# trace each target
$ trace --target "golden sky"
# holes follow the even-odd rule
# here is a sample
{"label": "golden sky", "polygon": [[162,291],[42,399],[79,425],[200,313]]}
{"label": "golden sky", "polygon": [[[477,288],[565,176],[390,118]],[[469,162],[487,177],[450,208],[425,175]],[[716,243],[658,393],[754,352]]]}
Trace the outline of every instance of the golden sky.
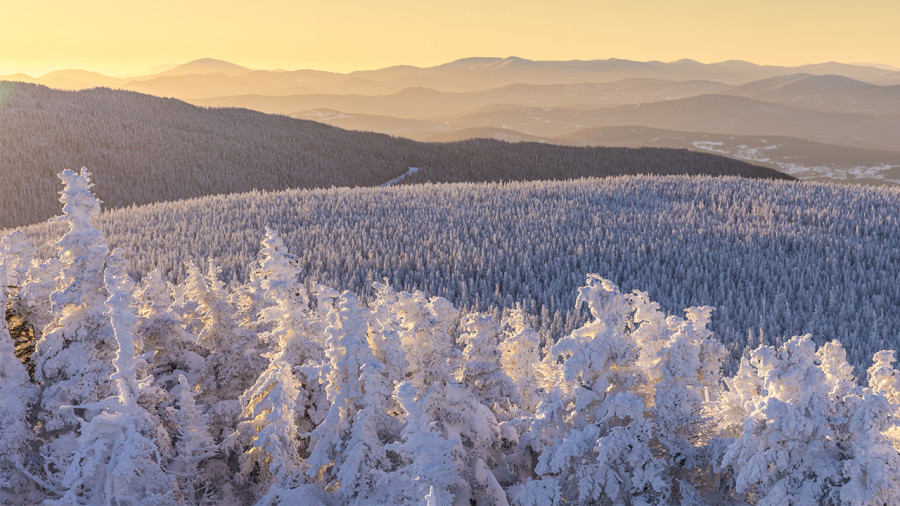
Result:
{"label": "golden sky", "polygon": [[342,72],[401,64],[428,66],[470,56],[518,56],[531,59],[595,59],[616,58],[671,61],[687,57],[705,62],[741,59],[763,64],[792,65],[827,61],[884,63],[900,67],[900,0],[663,0],[524,0],[516,2],[504,0],[240,0],[0,0],[0,75],[21,72],[36,75],[63,68],[80,68],[111,74],[140,72],[160,64],[179,63],[206,57],[222,59],[253,68],[318,69]]}

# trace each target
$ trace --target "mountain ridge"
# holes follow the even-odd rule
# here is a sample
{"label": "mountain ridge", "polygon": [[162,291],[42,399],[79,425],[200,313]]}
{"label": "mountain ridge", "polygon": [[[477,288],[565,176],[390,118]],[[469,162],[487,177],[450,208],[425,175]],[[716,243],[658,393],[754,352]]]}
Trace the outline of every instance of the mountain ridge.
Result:
{"label": "mountain ridge", "polygon": [[20,198],[38,192],[53,193],[57,183],[55,174],[65,168],[88,167],[106,187],[97,189],[98,196],[111,207],[246,191],[339,186],[377,186],[419,166],[422,170],[408,179],[413,182],[493,181],[527,179],[560,179],[633,173],[724,174],[786,179],[792,179],[770,169],[714,155],[692,153],[678,150],[607,148],[577,148],[533,143],[517,144],[478,140],[443,144],[427,144],[381,134],[342,130],[320,123],[242,109],[201,108],[176,99],[166,99],[135,92],[98,88],[76,92],[55,90],[39,85],[0,82],[0,96],[6,96],[0,109],[0,123],[7,127],[0,139],[0,164],[7,176],[0,188],[0,228],[45,220],[56,213],[55,203]]}

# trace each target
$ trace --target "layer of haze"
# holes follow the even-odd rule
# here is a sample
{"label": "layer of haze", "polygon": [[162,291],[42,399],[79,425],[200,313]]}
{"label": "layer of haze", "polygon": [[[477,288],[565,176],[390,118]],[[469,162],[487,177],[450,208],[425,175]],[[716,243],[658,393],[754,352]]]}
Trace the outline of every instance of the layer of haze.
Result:
{"label": "layer of haze", "polygon": [[35,75],[66,68],[78,68],[113,74],[140,72],[160,64],[179,63],[209,56],[253,68],[318,69],[343,72],[402,64],[429,66],[469,56],[512,56],[550,60],[615,58],[670,61],[688,57],[705,62],[741,59],[763,64],[788,65],[828,61],[871,62],[900,66],[900,34],[895,25],[900,16],[900,2],[893,0],[818,0],[731,2],[716,0],[655,1],[561,0],[557,2],[460,0],[453,2],[424,2],[420,0],[260,1],[209,0],[137,2],[116,0],[40,1],[0,0],[0,74],[24,73]]}

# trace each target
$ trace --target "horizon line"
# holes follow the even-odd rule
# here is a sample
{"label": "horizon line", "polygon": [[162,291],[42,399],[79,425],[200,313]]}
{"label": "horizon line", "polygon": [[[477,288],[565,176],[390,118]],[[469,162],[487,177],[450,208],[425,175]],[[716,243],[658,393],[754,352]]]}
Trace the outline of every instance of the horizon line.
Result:
{"label": "horizon line", "polygon": [[202,62],[212,62],[240,67],[248,71],[293,72],[312,71],[343,75],[348,75],[360,72],[370,72],[405,67],[424,69],[430,69],[461,62],[468,60],[517,61],[540,63],[603,62],[617,61],[648,64],[657,63],[661,64],[696,63],[703,65],[718,65],[730,63],[743,63],[761,67],[795,68],[820,65],[835,64],[900,72],[900,67],[876,62],[844,62],[833,60],[787,65],[764,64],[742,59],[735,59],[707,62],[691,58],[683,58],[668,61],[658,60],[639,60],[613,57],[590,59],[532,59],[512,55],[504,57],[490,56],[472,56],[460,58],[433,65],[422,66],[402,63],[378,67],[357,69],[343,72],[311,67],[287,68],[252,68],[229,60],[212,57],[204,57],[193,59],[183,63],[160,63],[142,71],[132,72],[110,73],[78,67],[64,67],[46,71],[36,76],[25,71],[5,72],[1,77],[23,76],[33,79],[41,79],[53,73],[75,71],[92,73],[115,79],[129,79],[157,75],[181,67]]}

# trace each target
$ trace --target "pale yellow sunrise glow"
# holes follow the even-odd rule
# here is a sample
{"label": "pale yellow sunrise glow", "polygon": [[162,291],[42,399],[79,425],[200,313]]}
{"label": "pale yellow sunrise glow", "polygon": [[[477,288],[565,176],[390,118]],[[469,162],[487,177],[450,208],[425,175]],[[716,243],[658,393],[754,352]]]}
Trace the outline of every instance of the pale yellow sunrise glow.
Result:
{"label": "pale yellow sunrise glow", "polygon": [[449,2],[390,0],[378,2],[353,0],[311,1],[264,0],[259,2],[208,0],[138,2],[117,0],[44,1],[0,0],[0,75],[21,72],[36,75],[62,68],[82,68],[115,75],[143,71],[160,64],[179,63],[205,57],[222,59],[253,68],[314,68],[341,72],[400,64],[429,66],[468,56],[517,56],[533,59],[594,59],[617,58],[670,61],[688,57],[706,62],[741,59],[763,64],[791,65],[827,61],[884,63],[900,66],[900,3],[894,0],[822,1],[801,0],[740,2],[723,0],[653,1],[562,0],[557,2],[464,0]]}

